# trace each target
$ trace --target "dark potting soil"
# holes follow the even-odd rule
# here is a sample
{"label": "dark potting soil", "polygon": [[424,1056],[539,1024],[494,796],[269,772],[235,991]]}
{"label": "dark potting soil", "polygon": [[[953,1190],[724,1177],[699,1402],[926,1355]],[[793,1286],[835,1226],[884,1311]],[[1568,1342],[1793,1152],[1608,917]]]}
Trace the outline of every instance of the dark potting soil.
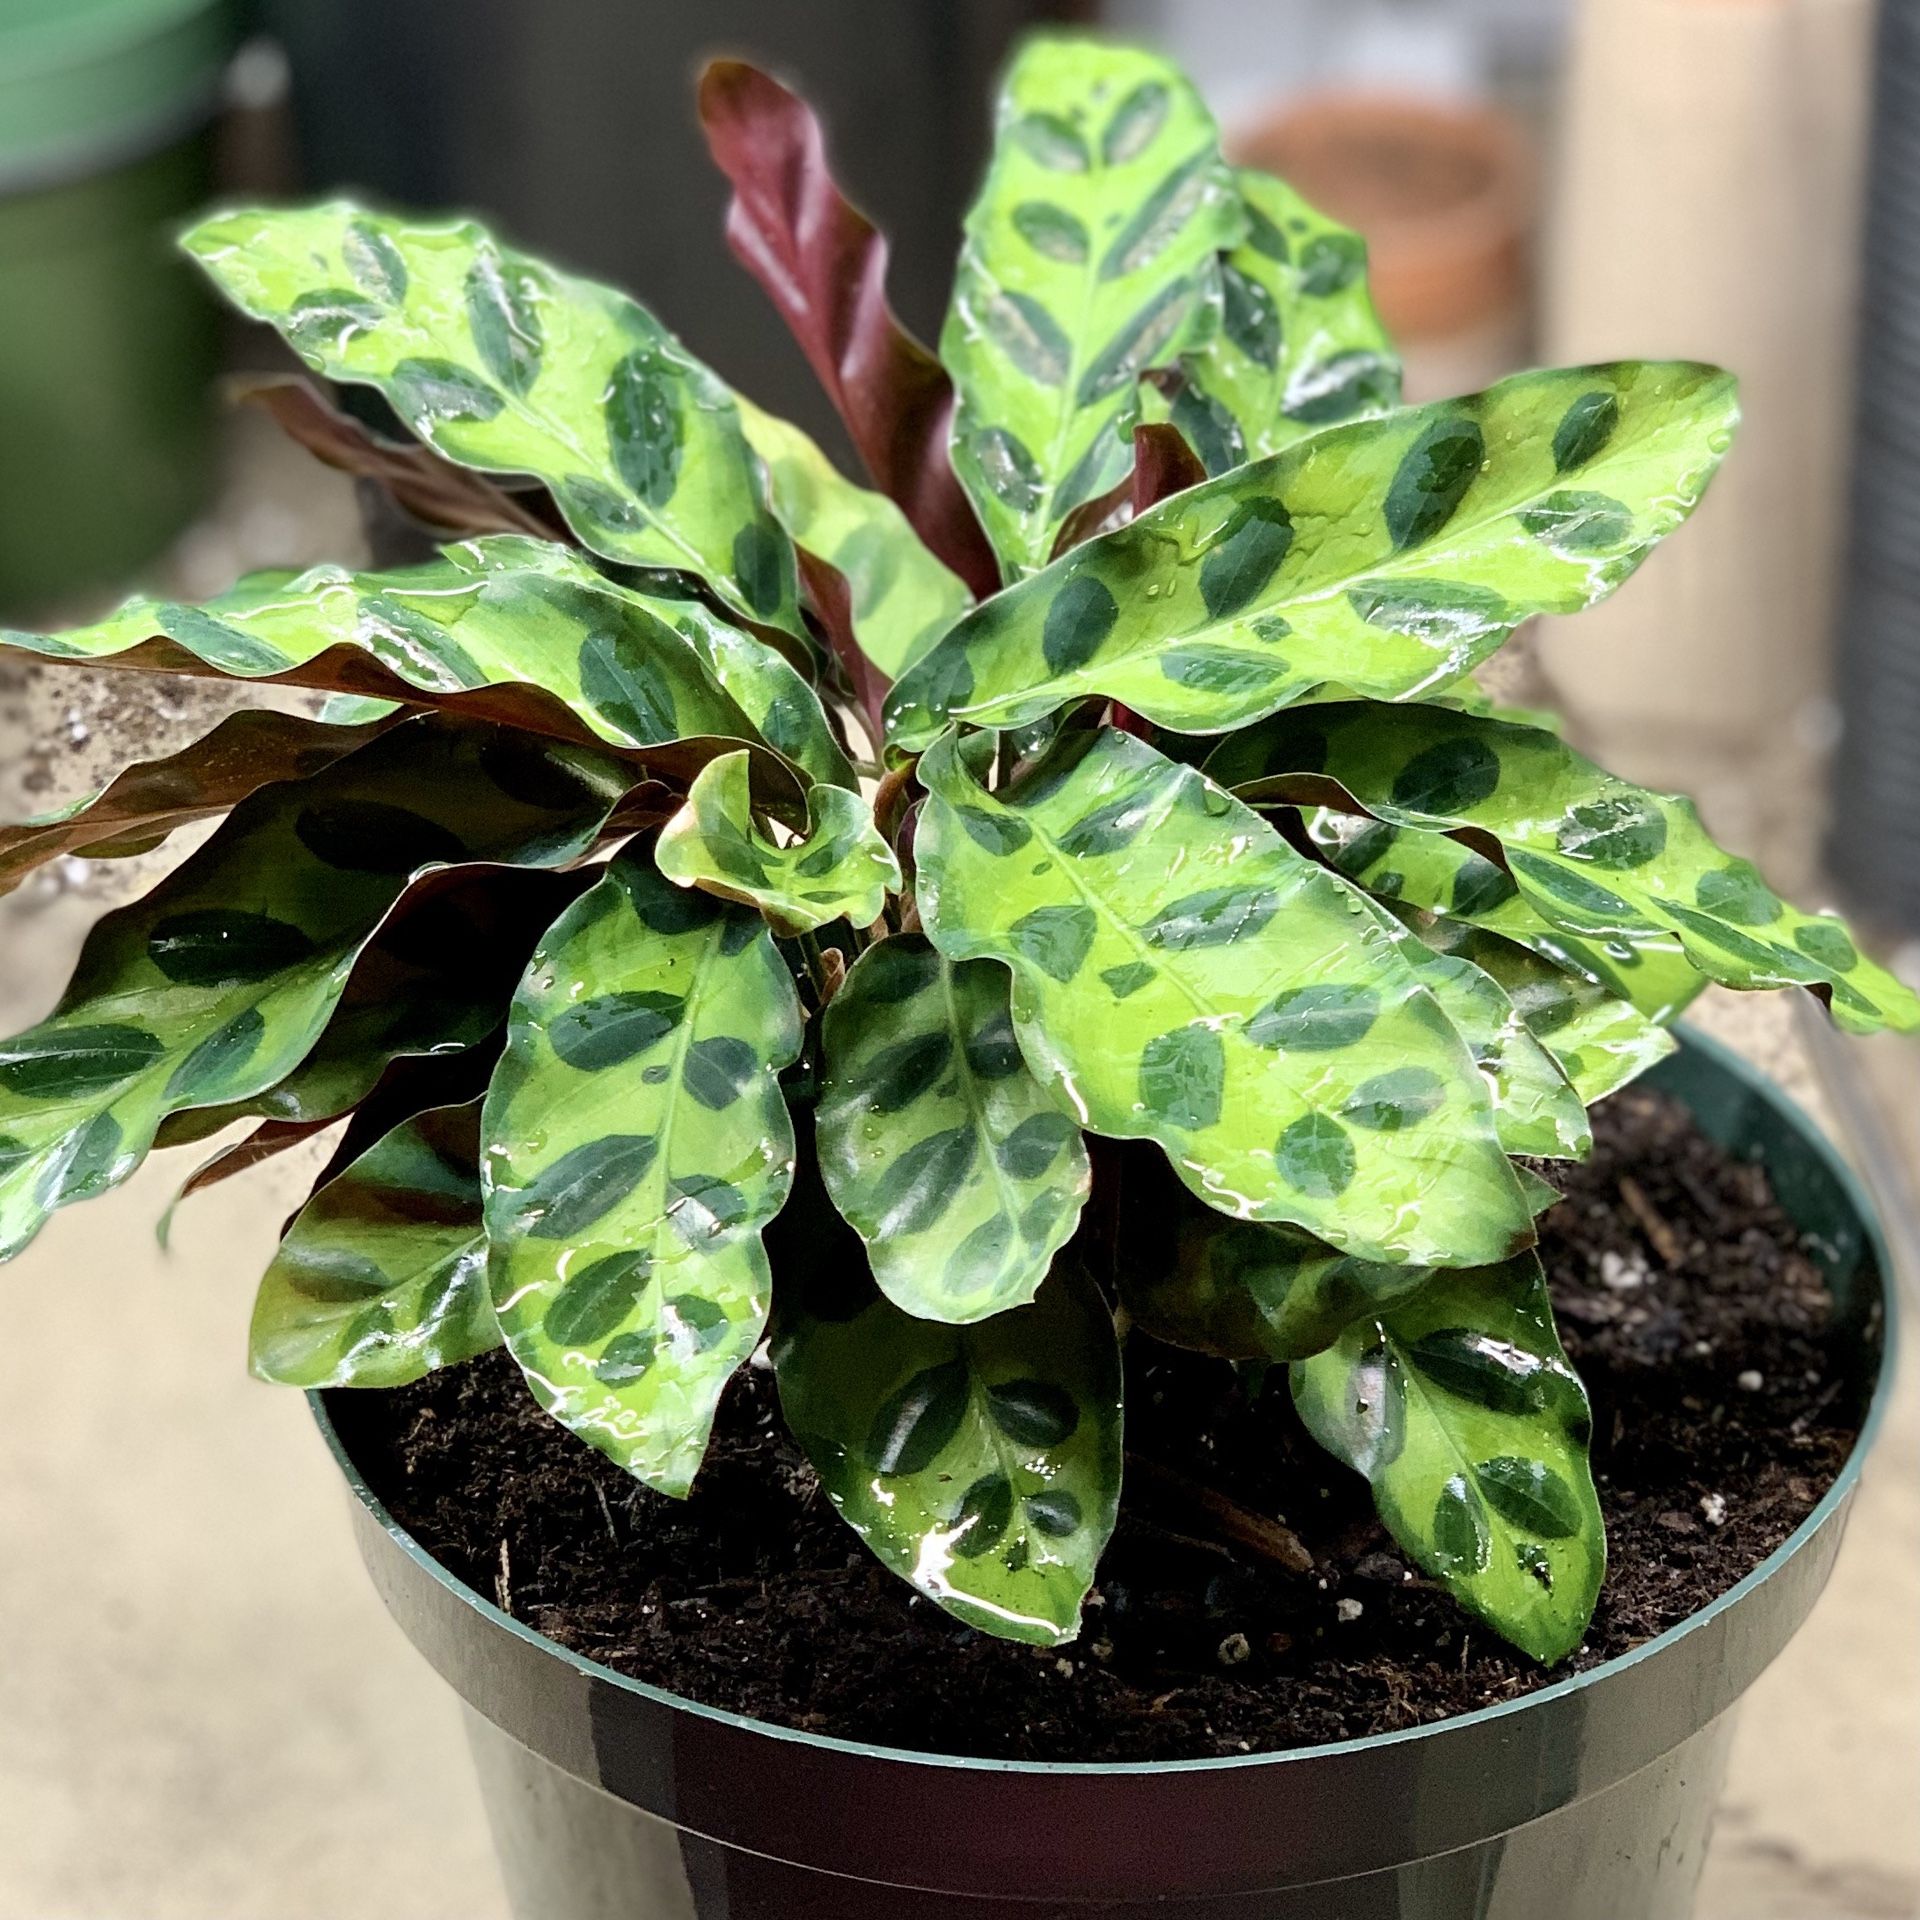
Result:
{"label": "dark potting soil", "polygon": [[[1756,1167],[1727,1158],[1668,1097],[1632,1089],[1596,1111],[1592,1160],[1551,1170],[1567,1196],[1544,1220],[1542,1245],[1564,1340],[1595,1404],[1594,1455],[1610,1545],[1610,1571],[1585,1645],[1550,1674],[1507,1647],[1407,1565],[1372,1515],[1366,1486],[1305,1436],[1277,1368],[1254,1399],[1227,1365],[1129,1339],[1127,1491],[1077,1643],[1041,1652],[967,1630],[881,1568],[837,1517],[780,1422],[770,1374],[749,1368],[731,1386],[693,1499],[681,1505],[644,1489],[537,1411],[510,1359],[499,1353],[396,1392],[332,1395],[333,1415],[374,1490],[405,1527],[462,1579],[547,1636],[591,1659],[699,1701],[764,1720],[884,1745],[1033,1760],[1156,1760],[1227,1755],[1375,1734],[1486,1706],[1621,1654],[1708,1604],[1782,1542],[1836,1477],[1856,1434],[1844,1411],[1825,1283]],[[1250,1513],[1283,1520],[1314,1560],[1304,1574],[1236,1548],[1182,1485],[1198,1482]]]}

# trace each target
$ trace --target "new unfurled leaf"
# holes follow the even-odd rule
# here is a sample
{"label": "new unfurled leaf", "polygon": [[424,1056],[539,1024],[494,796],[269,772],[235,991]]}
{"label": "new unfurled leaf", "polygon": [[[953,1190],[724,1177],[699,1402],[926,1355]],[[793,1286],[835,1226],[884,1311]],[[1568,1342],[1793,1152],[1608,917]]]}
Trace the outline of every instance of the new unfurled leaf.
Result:
{"label": "new unfurled leaf", "polygon": [[1217,321],[1220,251],[1238,239],[1242,217],[1211,117],[1188,79],[1156,56],[1075,37],[1037,36],[1026,42],[1002,84],[991,169],[969,218],[940,351],[960,397],[953,430],[953,463],[1010,578],[1046,565],[1062,523],[1075,508],[1112,488],[1128,471],[1141,375],[1172,363]]}
{"label": "new unfurled leaf", "polygon": [[494,1301],[508,1345],[542,1407],[656,1490],[683,1497],[695,1478],[722,1389],[761,1338],[771,1281],[760,1233],[785,1200],[793,1169],[793,1133],[776,1076],[800,1052],[800,1010],[793,982],[759,917],[668,884],[644,847],[629,851],[550,929],[513,1003],[509,1043],[485,1102],[482,1162]]}
{"label": "new unfurled leaf", "polygon": [[988,601],[956,625],[897,685],[887,707],[891,740],[906,751],[925,748],[949,719],[1002,728],[1029,724],[1071,699],[1104,694],[1159,723],[1190,732],[1221,732],[1278,710],[1329,680],[1367,697],[1403,701],[1456,678],[1495,650],[1525,616],[1574,612],[1609,594],[1694,507],[1728,445],[1737,414],[1731,377],[1691,363],[1626,363],[1519,375],[1479,394],[1338,427],[1184,492]]}
{"label": "new unfurled leaf", "polygon": [[1588,1623],[1606,1564],[1604,1531],[1587,1455],[1591,1421],[1586,1396],[1557,1339],[1540,1260],[1528,1254],[1488,1269],[1445,1274],[1383,1314],[1356,1321],[1332,1347],[1292,1368],[1294,1401],[1315,1439],[1371,1482],[1380,1516],[1403,1549],[1469,1609],[1536,1660],[1555,1662],[1576,1649]]}
{"label": "new unfurled leaf", "polygon": [[1238,787],[1240,770],[1260,765],[1312,771],[1270,776],[1280,798],[1294,782],[1313,800],[1322,781],[1386,824],[1463,833],[1498,851],[1519,893],[1542,919],[1588,941],[1670,934],[1697,969],[1731,988],[1808,987],[1829,1003],[1836,1021],[1853,1031],[1920,1027],[1920,998],[1861,954],[1837,917],[1800,913],[1771,892],[1750,863],[1725,854],[1706,834],[1690,801],[1647,791],[1604,772],[1544,730],[1438,708],[1354,703],[1277,717],[1218,757]]}
{"label": "new unfurled leaf", "polygon": [[895,677],[930,647],[973,602],[966,585],[923,545],[899,508],[888,498],[847,481],[806,433],[741,399],[741,415],[748,440],[767,467],[775,514],[795,543],[833,566],[847,581],[856,638],[864,657],[885,675]]}
{"label": "new unfurled leaf", "polygon": [[1070,1640],[1117,1511],[1122,1462],[1119,1352],[1110,1315],[1095,1286],[1067,1259],[1031,1303],[964,1327],[915,1318],[873,1292],[849,1313],[844,1280],[820,1276],[781,1298],[772,1348],[783,1412],[838,1512],[885,1564],[958,1618],[1002,1637],[1049,1647]]}
{"label": "new unfurled leaf", "polygon": [[163,1118],[182,1109],[244,1100],[277,1083],[306,1056],[337,1006],[355,956],[420,870],[475,861],[557,866],[587,850],[626,785],[625,769],[592,753],[436,719],[397,727],[310,779],[265,788],[241,804],[210,841],[141,900],[106,916],[92,930],[60,1007],[42,1024],[0,1043],[0,1258],[20,1250],[52,1209],[96,1195],[123,1180],[146,1153]]}
{"label": "new unfurled leaf", "polygon": [[250,1362],[258,1378],[304,1387],[397,1387],[500,1345],[488,1279],[477,1159],[480,1105],[431,1109],[403,1123],[315,1191],[289,1228],[260,1285],[250,1332]]}
{"label": "new unfurled leaf", "polygon": [[1643,1073],[1676,1049],[1672,1035],[1622,998],[1588,978],[1504,936],[1442,916],[1403,908],[1398,911],[1419,939],[1438,953],[1467,963],[1498,985],[1537,1043],[1550,1054],[1582,1104],[1591,1105]]}
{"label": "new unfurled leaf", "polygon": [[1502,1257],[1530,1237],[1530,1214],[1497,1139],[1486,1087],[1460,1039],[1363,896],[1291,848],[1248,807],[1135,737],[1104,730],[1069,736],[1031,776],[1001,796],[977,785],[950,735],[920,762],[929,797],[916,838],[921,914],[933,942],[954,962],[989,957],[1012,967],[1014,1024],[1027,1062],[1098,1133],[1158,1141],[1190,1187],[1211,1205],[1243,1217],[1290,1221],[1363,1258],[1462,1264]]}
{"label": "new unfurled leaf", "polygon": [[1078,1123],[1033,1079],[1013,1034],[1006,969],[981,961],[951,964],[920,935],[903,935],[878,943],[855,964],[825,1013],[817,1130],[822,1175],[837,1209],[860,1234],[881,1290],[908,1314],[953,1323],[975,1322],[1031,1299],[1077,1222],[1089,1188],[1089,1166]]}
{"label": "new unfurled leaf", "polygon": [[888,894],[903,884],[898,861],[874,824],[866,803],[859,795],[821,784],[808,790],[806,831],[786,845],[778,845],[756,821],[749,756],[742,751],[712,760],[693,782],[686,802],[661,831],[656,850],[660,871],[677,884],[760,907],[779,932],[792,936],[844,918],[861,928],[878,919]]}
{"label": "new unfurled leaf", "polygon": [[418,437],[450,458],[486,472],[526,473],[546,483],[572,530],[594,551],[628,564],[685,571],[705,580],[736,611],[800,634],[793,556],[770,513],[728,389],[636,300],[503,247],[474,221],[419,226],[334,201],[303,208],[242,208],[214,215],[187,232],[182,243],[240,310],[277,328],[310,366],[333,379],[375,385]]}
{"label": "new unfurled leaf", "polygon": [[227,811],[265,784],[312,775],[376,737],[389,721],[342,726],[278,712],[246,711],[229,716],[209,733],[176,753],[130,765],[94,793],[15,825],[0,825],[0,893],[10,891],[38,866],[67,855],[100,858],[136,843],[142,849],[159,844],[178,828]]}
{"label": "new unfurled leaf", "polygon": [[952,470],[946,450],[954,395],[939,361],[896,320],[886,296],[887,243],[839,190],[828,168],[821,126],[807,104],[766,74],[741,61],[721,59],[709,64],[699,84],[700,115],[713,157],[734,187],[725,225],[730,246],[777,307],[838,412],[877,487],[899,506],[931,552],[981,592],[997,583],[993,556]]}
{"label": "new unfurled leaf", "polygon": [[[1302,809],[1307,834],[1335,868],[1381,898],[1497,934],[1559,969],[1577,974],[1656,1024],[1676,1018],[1708,982],[1686,957],[1677,936],[1658,930],[1588,941],[1548,922],[1528,903],[1505,868],[1444,833],[1392,826],[1360,814],[1307,806]],[[1254,736],[1244,757],[1240,740],[1224,742],[1206,764],[1224,784],[1233,785],[1242,773],[1254,785],[1273,761]]]}
{"label": "new unfurled leaf", "polygon": [[[239,676],[419,701],[423,695],[548,733],[572,716],[566,731],[634,750],[709,739],[767,740],[817,779],[853,779],[811,688],[773,649],[714,616],[697,602],[614,585],[569,549],[513,535],[453,545],[426,565],[364,575],[326,564],[294,578],[278,573],[253,576],[201,607],[136,598],[94,626],[46,636],[0,631],[0,642],[55,659]],[[662,764],[697,765],[704,754],[655,754]],[[561,705],[528,698],[533,688]]]}
{"label": "new unfurled leaf", "polygon": [[1246,213],[1247,235],[1222,261],[1222,325],[1181,361],[1182,382],[1171,403],[1149,400],[1150,414],[1165,410],[1215,476],[1251,459],[1261,459],[1332,425],[1387,412],[1400,402],[1400,367],[1367,291],[1365,241],[1317,211],[1280,179],[1243,167],[1234,176]]}

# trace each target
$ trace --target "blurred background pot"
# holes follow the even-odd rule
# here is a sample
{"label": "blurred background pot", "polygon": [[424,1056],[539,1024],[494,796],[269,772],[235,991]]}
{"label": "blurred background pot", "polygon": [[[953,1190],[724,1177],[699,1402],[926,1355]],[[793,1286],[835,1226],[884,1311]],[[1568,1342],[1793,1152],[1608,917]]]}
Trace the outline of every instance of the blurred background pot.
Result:
{"label": "blurred background pot", "polygon": [[20,611],[127,573],[151,559],[203,507],[211,463],[207,396],[217,348],[213,310],[187,265],[172,256],[172,230],[204,203],[210,189],[209,128],[235,31],[230,0],[8,0],[0,9],[0,448],[0,609]]}
{"label": "blurred background pot", "polygon": [[1065,1920],[1536,1920],[1683,1920],[1690,1914],[1739,1698],[1800,1626],[1826,1582],[1887,1385],[1888,1258],[1867,1198],[1813,1124],[1752,1068],[1692,1035],[1652,1079],[1688,1103],[1705,1130],[1740,1156],[1759,1160],[1828,1276],[1850,1349],[1844,1388],[1866,1428],[1836,1485],[1777,1552],[1713,1605],[1628,1655],[1495,1708],[1397,1734],[1236,1760],[1148,1766],[1073,1766],[952,1759],[813,1737],[694,1705],[564,1652],[456,1581],[392,1522],[360,1477],[317,1395],[314,1410],[356,1496],[359,1544],[379,1592],[403,1629],[460,1696],[513,1912],[531,1920]]}

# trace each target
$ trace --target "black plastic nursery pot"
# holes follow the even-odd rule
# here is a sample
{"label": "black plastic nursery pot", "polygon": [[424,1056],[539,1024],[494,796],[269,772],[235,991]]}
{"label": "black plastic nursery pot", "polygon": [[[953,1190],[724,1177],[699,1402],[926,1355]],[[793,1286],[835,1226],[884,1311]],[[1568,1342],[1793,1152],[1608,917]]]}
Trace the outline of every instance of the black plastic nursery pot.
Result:
{"label": "black plastic nursery pot", "polygon": [[343,1447],[318,1394],[315,1414],[354,1492],[360,1548],[381,1595],[407,1635],[460,1696],[513,1911],[522,1920],[1206,1920],[1683,1920],[1691,1911],[1739,1699],[1805,1620],[1829,1574],[1891,1375],[1890,1265],[1870,1201],[1815,1125],[1755,1070],[1713,1043],[1690,1034],[1652,1080],[1688,1105],[1701,1129],[1737,1156],[1760,1161],[1829,1280],[1859,1439],[1838,1479],[1799,1528],[1757,1568],[1705,1609],[1620,1658],[1486,1710],[1372,1738],[1225,1760],[1077,1766],[955,1758],[817,1737],[697,1705],[578,1657],[516,1622],[444,1570],[384,1512]]}

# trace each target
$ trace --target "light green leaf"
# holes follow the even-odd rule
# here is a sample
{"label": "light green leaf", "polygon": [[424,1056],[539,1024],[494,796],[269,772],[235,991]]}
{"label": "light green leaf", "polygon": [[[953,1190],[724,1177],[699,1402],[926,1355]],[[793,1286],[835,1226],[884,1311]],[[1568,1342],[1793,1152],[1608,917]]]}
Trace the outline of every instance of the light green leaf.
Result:
{"label": "light green leaf", "polygon": [[1331,1453],[1370,1479],[1381,1518],[1403,1549],[1469,1609],[1533,1658],[1550,1664],[1573,1652],[1584,1635],[1605,1569],[1605,1538],[1587,1454],[1591,1423],[1586,1396],[1558,1341],[1539,1258],[1528,1253],[1498,1267],[1446,1274],[1383,1314],[1355,1322],[1334,1346],[1292,1368],[1294,1400],[1309,1430]]}
{"label": "light green leaf", "polygon": [[501,1338],[487,1284],[487,1254],[477,1162],[479,1103],[428,1110],[398,1126],[314,1193],[291,1225],[260,1284],[250,1331],[250,1367],[259,1378],[302,1387],[396,1387],[499,1346]]}
{"label": "light green leaf", "polygon": [[[1522,897],[1544,920],[1589,941],[1657,934],[1673,936],[1697,969],[1731,988],[1806,986],[1828,1001],[1836,1021],[1852,1031],[1920,1027],[1920,997],[1862,955],[1837,917],[1800,913],[1769,890],[1751,864],[1726,854],[1707,835],[1690,800],[1652,793],[1611,776],[1545,731],[1442,709],[1360,703],[1278,717],[1219,757],[1231,776],[1245,767],[1313,768],[1305,798],[1323,798],[1317,783],[1329,783],[1355,805],[1391,825],[1468,833],[1498,848]],[[1284,799],[1300,776],[1272,775]]]}
{"label": "light green leaf", "polygon": [[[1676,1018],[1708,982],[1686,957],[1675,934],[1653,931],[1589,942],[1552,925],[1523,898],[1506,868],[1441,833],[1392,826],[1354,813],[1309,807],[1303,809],[1308,834],[1336,869],[1382,898],[1494,932],[1562,970],[1574,972],[1625,1002],[1647,1019],[1661,1024]],[[1240,739],[1226,742],[1206,765],[1225,785],[1267,763],[1257,735],[1245,737],[1251,755],[1242,760]]]}
{"label": "light green leaf", "polygon": [[1076,1637],[1083,1600],[1116,1517],[1122,1465],[1120,1361],[1111,1318],[1093,1282],[1070,1260],[1046,1282],[1034,1302],[963,1328],[912,1317],[876,1294],[850,1317],[836,1297],[828,1311],[812,1288],[783,1290],[772,1348],[783,1411],[836,1509],[883,1563],[959,1619],[1003,1638],[1051,1647]]}
{"label": "light green leaf", "polygon": [[[389,676],[399,691],[445,697],[484,689],[538,689],[563,703],[592,736],[626,749],[705,739],[768,740],[814,777],[852,785],[852,775],[810,687],[776,652],[689,601],[617,586],[567,548],[514,535],[453,545],[424,566],[364,575],[324,564],[292,580],[282,573],[254,576],[201,607],[136,598],[96,625],[51,636],[3,632],[0,641],[50,658],[95,661],[127,656],[136,664],[322,686],[361,686]],[[553,716],[523,702],[497,716],[550,733]]]}
{"label": "light green leaf", "polygon": [[97,858],[158,845],[179,827],[225,812],[264,784],[311,775],[378,736],[382,722],[348,727],[272,711],[245,711],[229,716],[210,732],[176,753],[130,765],[97,791],[16,825],[0,825],[0,894],[10,891],[38,867],[62,856]]}
{"label": "light green leaf", "polygon": [[482,1166],[494,1301],[509,1347],[545,1410],[648,1485],[679,1498],[691,1488],[725,1383],[756,1346],[766,1319],[771,1279],[760,1234],[787,1196],[794,1162],[793,1129],[775,1076],[800,1052],[800,1010],[793,982],[758,917],[668,885],[643,847],[622,854],[599,884],[559,918],[534,958],[512,1008],[509,1043],[484,1105]]}
{"label": "light green leaf", "polygon": [[1147,400],[1150,414],[1172,419],[1212,475],[1266,456],[1329,426],[1385,413],[1400,403],[1400,367],[1367,291],[1365,242],[1309,205],[1285,182],[1249,168],[1234,175],[1248,218],[1248,235],[1222,262],[1222,325],[1181,363],[1185,382],[1170,406],[1156,394]]}
{"label": "light green leaf", "polygon": [[1002,728],[1033,722],[1067,701],[1098,693],[1183,732],[1218,733],[1276,711],[1328,680],[1380,700],[1411,700],[1486,659],[1529,614],[1575,612],[1613,591],[1693,508],[1726,449],[1737,417],[1732,378],[1689,363],[1623,363],[1516,376],[1480,394],[1340,427],[1178,494],[975,609],[897,684],[887,706],[890,740],[903,750],[923,750],[949,719]]}
{"label": "light green leaf", "polygon": [[1002,84],[991,170],[970,214],[940,352],[959,397],[953,432],[953,463],[1010,578],[1044,567],[1066,515],[1119,482],[1128,473],[1141,374],[1172,363],[1218,323],[1219,252],[1238,239],[1243,219],[1211,116],[1180,71],[1152,55],[1079,37],[1037,36],[1026,41]]}
{"label": "light green leaf", "polygon": [[848,581],[856,639],[865,658],[891,678],[930,648],[973,602],[969,590],[920,541],[902,512],[888,497],[845,480],[817,444],[796,426],[765,413],[741,396],[737,401],[748,441],[767,466],[775,515],[795,543],[835,567]]}
{"label": "light green leaf", "polygon": [[473,861],[559,866],[588,850],[627,783],[627,769],[591,752],[435,718],[396,727],[309,780],[267,787],[239,805],[210,841],[143,898],[95,924],[61,1004],[47,1021],[0,1044],[0,1258],[18,1252],[54,1208],[97,1195],[123,1180],[145,1155],[163,1118],[181,1109],[243,1100],[281,1081],[308,1053],[336,1008],[356,956],[418,872]]}
{"label": "light green leaf", "polygon": [[1531,1239],[1530,1214],[1496,1137],[1487,1088],[1459,1037],[1360,894],[1291,848],[1258,816],[1202,777],[1127,734],[1108,730],[1074,735],[1007,795],[990,794],[972,779],[951,736],[920,763],[929,794],[916,839],[920,909],[929,935],[950,961],[995,958],[1012,967],[1014,1024],[1027,1062],[1097,1133],[1156,1140],[1200,1198],[1240,1217],[1292,1221],[1360,1258],[1479,1265]]}
{"label": "light green leaf", "polygon": [[712,760],[693,782],[686,802],[662,829],[656,849],[660,870],[680,887],[698,887],[721,898],[759,906],[780,933],[788,937],[844,918],[858,928],[878,920],[888,892],[903,885],[898,861],[874,825],[865,799],[836,786],[816,785],[808,791],[806,832],[785,846],[778,845],[755,823],[749,755],[741,751]]}
{"label": "light green leaf", "polygon": [[1550,1052],[1531,1031],[1503,986],[1463,953],[1429,944],[1383,908],[1383,922],[1401,942],[1402,953],[1463,1039],[1491,1090],[1497,1135],[1506,1153],[1549,1158],[1584,1158],[1593,1144],[1585,1105]]}
{"label": "light green leaf", "polygon": [[823,1016],[823,1083],[817,1119],[821,1172],[835,1205],[864,1240],[875,1277],[890,1300],[910,1314],[951,1323],[973,1322],[1029,1301],[1076,1224],[1088,1192],[1089,1166],[1079,1126],[1030,1074],[1013,1033],[1006,971],[986,962],[949,963],[921,936],[904,934],[876,944],[854,965]]}
{"label": "light green leaf", "polygon": [[310,366],[333,379],[375,385],[414,432],[447,458],[482,471],[530,474],[546,483],[573,530],[594,551],[627,564],[684,571],[705,579],[733,610],[802,636],[792,552],[766,505],[763,485],[728,389],[633,299],[506,249],[473,221],[418,226],[337,201],[303,208],[242,208],[215,215],[187,232],[182,243],[240,310],[279,329]]}
{"label": "light green leaf", "polygon": [[1536,1041],[1553,1059],[1581,1102],[1589,1106],[1633,1080],[1676,1049],[1672,1035],[1605,987],[1506,937],[1465,923],[1401,906],[1396,910],[1419,939],[1437,952],[1467,963],[1499,986]]}

